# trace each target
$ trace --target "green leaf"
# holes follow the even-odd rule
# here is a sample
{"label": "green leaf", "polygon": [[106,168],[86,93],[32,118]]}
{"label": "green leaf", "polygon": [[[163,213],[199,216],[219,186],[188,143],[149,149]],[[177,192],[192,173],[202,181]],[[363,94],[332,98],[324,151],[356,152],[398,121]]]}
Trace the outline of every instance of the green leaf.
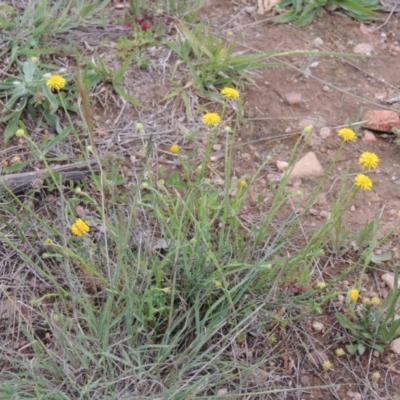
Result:
{"label": "green leaf", "polygon": [[299,18],[294,22],[294,26],[300,27],[303,26],[309,25],[316,17],[319,10],[319,9],[314,6],[310,5],[309,5],[304,8],[304,9]]}
{"label": "green leaf", "polygon": [[12,173],[20,171],[33,162],[32,158],[31,160],[24,161],[20,163],[9,166],[5,168],[4,167],[4,172],[7,173]]}
{"label": "green leaf", "polygon": [[298,14],[295,10],[292,10],[284,14],[278,16],[273,19],[273,22],[276,23],[288,23],[293,21],[297,18]]}
{"label": "green leaf", "polygon": [[366,350],[366,348],[364,344],[360,343],[358,343],[357,348],[359,354],[362,355],[363,355]]}
{"label": "green leaf", "polygon": [[59,104],[57,99],[52,92],[48,86],[44,84],[42,87],[42,92],[45,97],[49,102],[51,106],[51,110],[47,110],[51,112],[51,113],[55,113],[58,109],[59,108]]}
{"label": "green leaf", "polygon": [[49,110],[45,110],[44,115],[45,119],[49,125],[55,129],[58,134],[61,134],[62,130],[63,131],[60,125],[59,119],[58,115],[57,115],[53,113]]}
{"label": "green leaf", "polygon": [[350,344],[352,345],[347,345],[346,348],[349,354],[353,355],[357,353],[358,349],[358,344]]}
{"label": "green leaf", "polygon": [[114,90],[124,99],[130,103],[136,106],[140,107],[144,107],[145,106],[136,99],[129,95],[120,85],[114,84]]}
{"label": "green leaf", "polygon": [[391,253],[384,253],[377,255],[379,254],[372,253],[370,257],[370,261],[375,263],[378,264],[383,263],[381,262],[386,262],[392,259],[392,257]]}
{"label": "green leaf", "polygon": [[113,85],[116,85],[120,83],[127,69],[131,63],[135,55],[136,54],[132,54],[131,56],[127,58],[116,73],[112,81]]}
{"label": "green leaf", "polygon": [[15,133],[18,128],[18,123],[22,113],[22,109],[14,114],[11,120],[8,124],[4,131],[4,142],[7,144],[12,137],[13,137]]}
{"label": "green leaf", "polygon": [[63,130],[54,138],[44,146],[41,150],[42,150],[42,154],[45,155],[53,148],[56,146],[72,132],[72,128],[68,127]]}
{"label": "green leaf", "polygon": [[23,71],[24,77],[25,79],[28,84],[32,82],[36,68],[36,65],[31,58],[28,58],[23,64]]}

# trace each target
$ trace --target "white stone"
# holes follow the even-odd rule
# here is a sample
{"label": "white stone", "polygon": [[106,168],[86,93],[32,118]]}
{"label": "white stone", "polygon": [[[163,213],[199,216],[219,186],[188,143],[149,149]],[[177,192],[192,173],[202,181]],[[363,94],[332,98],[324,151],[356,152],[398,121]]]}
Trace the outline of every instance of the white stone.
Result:
{"label": "white stone", "polygon": [[298,161],[293,168],[288,179],[292,180],[298,178],[312,178],[322,176],[324,172],[323,169],[314,152],[309,152]]}
{"label": "white stone", "polygon": [[[392,289],[394,288],[394,274],[389,272],[388,272],[384,274],[383,274],[381,278],[391,290]],[[398,280],[398,288],[400,288],[400,277]]]}
{"label": "white stone", "polygon": [[396,338],[398,339],[395,339],[391,342],[390,347],[393,352],[397,354],[400,354],[400,338]]}
{"label": "white stone", "polygon": [[324,324],[318,321],[314,321],[312,325],[312,326],[314,330],[314,331],[318,332],[322,332],[324,329]]}
{"label": "white stone", "polygon": [[278,169],[280,172],[284,172],[287,168],[288,167],[288,163],[284,161],[277,160],[276,165]]}
{"label": "white stone", "polygon": [[316,38],[312,41],[312,43],[313,47],[318,48],[322,47],[324,44],[324,40],[323,42],[322,38],[318,37]]}
{"label": "white stone", "polygon": [[371,44],[365,43],[360,43],[355,46],[354,45],[353,51],[354,53],[361,54],[370,55],[373,51],[373,47]]}
{"label": "white stone", "polygon": [[377,140],[374,134],[374,133],[369,130],[365,129],[364,131],[363,129],[363,138],[362,140],[366,142],[370,142],[375,141]]}
{"label": "white stone", "polygon": [[302,97],[300,93],[294,92],[290,92],[285,95],[285,98],[288,104],[291,105],[295,105],[301,103],[302,99]]}
{"label": "white stone", "polygon": [[322,127],[319,132],[320,135],[322,139],[325,139],[331,136],[331,129],[328,127]]}

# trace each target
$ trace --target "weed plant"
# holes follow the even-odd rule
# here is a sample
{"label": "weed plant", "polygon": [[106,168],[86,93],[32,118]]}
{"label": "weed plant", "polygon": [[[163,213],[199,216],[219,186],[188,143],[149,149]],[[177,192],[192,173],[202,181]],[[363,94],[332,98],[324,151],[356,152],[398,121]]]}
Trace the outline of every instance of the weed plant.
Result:
{"label": "weed plant", "polygon": [[[155,170],[151,159],[152,144],[144,124],[136,123],[135,132],[141,139],[144,158],[139,172],[130,177],[123,174],[119,157],[104,157],[94,143],[90,91],[102,78],[111,80],[117,93],[125,98],[117,88],[131,59],[127,59],[116,73],[105,67],[99,56],[70,79],[71,93],[80,96],[74,119],[64,102],[57,103],[69,122],[69,128],[83,159],[94,157],[99,162],[86,180],[77,185],[61,186],[56,174],[50,174],[47,183],[54,193],[30,191],[3,199],[0,236],[4,260],[0,274],[10,280],[0,285],[2,317],[0,324],[0,398],[81,399],[205,399],[258,398],[293,391],[277,379],[276,367],[280,362],[287,333],[306,317],[321,315],[340,295],[346,298],[336,316],[343,328],[341,340],[354,347],[380,350],[400,332],[394,318],[398,295],[391,293],[382,307],[375,303],[358,308],[363,276],[378,257],[376,250],[400,224],[381,239],[377,238],[377,221],[366,226],[354,237],[344,229],[343,218],[359,191],[370,190],[374,184],[368,172],[378,166],[379,156],[366,152],[360,155],[360,172],[353,178],[347,170],[337,182],[340,188],[325,222],[312,232],[304,232],[303,222],[318,195],[322,193],[344,147],[357,138],[351,127],[338,130],[341,145],[317,187],[304,201],[300,210],[291,208],[293,195],[287,187],[291,169],[311,130],[307,129],[294,148],[289,169],[277,186],[270,189],[273,200],[266,211],[261,201],[255,202],[252,223],[241,217],[248,209],[252,187],[269,161],[260,164],[255,174],[234,176],[235,138],[242,127],[244,111],[240,93],[237,89],[240,78],[229,80],[223,73],[241,65],[237,71],[239,77],[253,65],[248,59],[241,64],[230,49],[222,58],[223,48],[217,43],[213,54],[181,26],[184,44],[173,51],[187,64],[193,77],[199,77],[203,89],[214,80],[213,94],[206,105],[212,112],[192,114],[201,122],[197,129],[207,137],[204,144],[194,138],[190,149],[182,138],[165,150],[175,169],[161,168]],[[35,143],[22,113],[14,133],[50,171],[49,143]],[[355,255],[352,264],[333,277],[317,268],[322,260],[347,253],[351,244]],[[224,162],[219,183],[213,180],[211,154],[216,142],[224,144]],[[59,80],[42,82],[56,98],[63,89]],[[360,277],[353,287],[342,288],[337,284],[352,273]],[[80,135],[82,125],[91,134],[89,146]],[[336,363],[328,359],[318,367],[327,372]],[[41,208],[34,207],[34,200],[39,198]],[[168,7],[178,6],[178,2],[168,1]]]}

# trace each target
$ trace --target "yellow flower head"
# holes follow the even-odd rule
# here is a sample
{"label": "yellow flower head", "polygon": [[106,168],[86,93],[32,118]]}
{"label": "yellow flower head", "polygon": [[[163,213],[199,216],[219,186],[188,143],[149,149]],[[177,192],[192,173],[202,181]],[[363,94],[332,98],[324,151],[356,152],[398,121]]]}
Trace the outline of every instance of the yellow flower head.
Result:
{"label": "yellow flower head", "polygon": [[313,126],[309,125],[307,127],[306,125],[303,129],[303,133],[306,134],[311,134],[313,130]]}
{"label": "yellow flower head", "polygon": [[328,371],[329,370],[332,368],[333,364],[328,360],[326,360],[325,362],[324,360],[323,366],[324,370]]}
{"label": "yellow flower head", "polygon": [[326,283],[322,281],[317,281],[316,284],[317,288],[320,289],[324,289],[326,287]]}
{"label": "yellow flower head", "polygon": [[371,304],[375,306],[379,306],[381,304],[381,300],[378,297],[374,296],[373,298],[372,296],[371,303]]}
{"label": "yellow flower head", "polygon": [[218,125],[221,121],[221,117],[216,113],[208,113],[204,115],[202,119],[203,123],[210,126],[213,125]]}
{"label": "yellow flower head", "polygon": [[372,303],[371,304],[371,299],[368,298],[364,298],[362,301],[363,305],[367,307],[371,305]]}
{"label": "yellow flower head", "polygon": [[22,129],[18,129],[15,134],[17,138],[18,136],[19,138],[24,136],[25,135],[25,131]]}
{"label": "yellow flower head", "polygon": [[247,183],[245,179],[241,179],[239,182],[239,186],[242,187],[246,187],[247,185]]}
{"label": "yellow flower head", "polygon": [[340,137],[345,141],[353,141],[356,139],[356,135],[354,131],[352,129],[348,128],[343,128],[338,131],[338,136]]}
{"label": "yellow flower head", "polygon": [[71,231],[74,235],[79,237],[89,233],[90,229],[89,225],[83,220],[79,218],[75,222],[71,227]]}
{"label": "yellow flower head", "polygon": [[179,145],[175,144],[173,144],[170,148],[170,152],[174,154],[178,154],[180,152],[180,148]]}
{"label": "yellow flower head", "polygon": [[215,283],[214,284],[216,288],[221,288],[222,286],[222,282],[217,280],[213,282]]}
{"label": "yellow flower head", "polygon": [[65,87],[66,81],[61,75],[56,74],[51,76],[47,79],[46,84],[52,91],[56,90],[58,91]]}
{"label": "yellow flower head", "polygon": [[369,190],[371,189],[373,185],[372,181],[367,175],[363,174],[358,174],[355,178],[355,185],[359,187],[364,190]]}
{"label": "yellow flower head", "polygon": [[11,159],[10,163],[11,161],[11,165],[12,163],[13,165],[21,163],[21,157],[19,156],[15,156]]}
{"label": "yellow flower head", "polygon": [[240,96],[240,92],[235,89],[227,87],[226,87],[221,90],[221,94],[226,98],[231,98],[235,100],[238,100]]}
{"label": "yellow flower head", "polygon": [[363,152],[359,159],[359,162],[364,168],[369,169],[376,169],[378,165],[379,161],[379,157],[374,153],[368,152]]}
{"label": "yellow flower head", "polygon": [[341,348],[337,348],[335,352],[338,357],[343,356],[345,353],[345,351]]}
{"label": "yellow flower head", "polygon": [[359,294],[359,290],[355,289],[351,289],[349,292],[349,297],[351,301],[356,302],[358,300]]}
{"label": "yellow flower head", "polygon": [[377,382],[381,377],[380,373],[378,372],[380,371],[377,371],[375,372],[371,375],[372,381]]}

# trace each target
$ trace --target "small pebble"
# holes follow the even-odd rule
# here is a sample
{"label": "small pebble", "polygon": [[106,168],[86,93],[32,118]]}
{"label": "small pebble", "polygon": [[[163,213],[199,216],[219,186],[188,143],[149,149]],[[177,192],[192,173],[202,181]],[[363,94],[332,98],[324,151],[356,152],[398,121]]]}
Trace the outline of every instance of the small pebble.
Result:
{"label": "small pebble", "polygon": [[377,140],[373,132],[369,131],[371,130],[364,129],[363,132],[363,138],[362,140],[366,142],[370,142],[377,141]]}
{"label": "small pebble", "polygon": [[302,99],[302,97],[300,93],[294,92],[290,92],[285,95],[285,98],[288,104],[291,105],[295,105],[301,103]]}
{"label": "small pebble", "polygon": [[400,354],[400,338],[396,338],[398,339],[393,340],[391,343],[390,347],[393,352],[397,354]]}
{"label": "small pebble", "polygon": [[319,37],[315,38],[312,42],[313,47],[314,47],[318,48],[323,46],[324,44],[324,40],[323,42],[322,38]]}
{"label": "small pebble", "polygon": [[217,143],[213,145],[213,150],[217,151],[221,150],[222,146],[222,145]]}
{"label": "small pebble", "polygon": [[330,92],[331,90],[329,86],[328,85],[324,85],[322,88],[323,91],[326,92]]}
{"label": "small pebble", "polygon": [[373,46],[367,43],[360,43],[353,47],[353,52],[358,54],[362,54],[369,55],[373,52]]}
{"label": "small pebble", "polygon": [[277,160],[276,165],[278,169],[280,172],[284,172],[288,167],[288,163],[284,161],[281,161]]}
{"label": "small pebble", "polygon": [[313,330],[317,332],[322,332],[324,328],[324,324],[318,321],[314,321],[312,325]]}
{"label": "small pebble", "polygon": [[325,139],[331,136],[331,129],[328,127],[322,127],[320,130],[319,135],[320,133],[321,138]]}

